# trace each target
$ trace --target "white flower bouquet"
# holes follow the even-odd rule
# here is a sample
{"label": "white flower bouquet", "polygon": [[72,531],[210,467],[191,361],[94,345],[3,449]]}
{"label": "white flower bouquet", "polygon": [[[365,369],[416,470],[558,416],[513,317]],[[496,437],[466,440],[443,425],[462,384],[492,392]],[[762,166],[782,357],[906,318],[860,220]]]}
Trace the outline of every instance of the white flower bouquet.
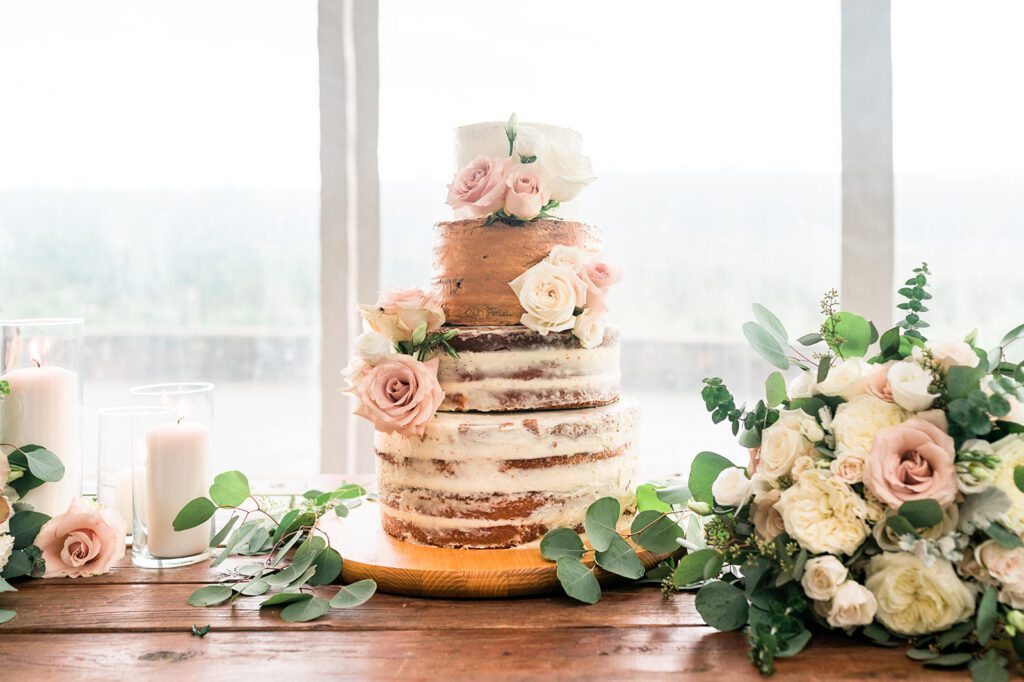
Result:
{"label": "white flower bouquet", "polygon": [[1024,648],[1024,524],[1024,364],[1007,363],[1006,351],[1024,332],[1022,324],[987,352],[978,347],[974,331],[963,340],[939,341],[924,337],[928,267],[922,264],[900,290],[905,319],[881,335],[865,318],[836,309],[836,292],[825,295],[822,328],[791,343],[783,324],[765,308],[754,305],[756,321],[744,324],[744,334],[756,350],[779,370],[799,369],[788,385],[780,370],[768,376],[765,397],[752,408],[738,407],[721,379],[706,379],[702,395],[715,423],[728,421],[751,457],[745,469],[710,451],[699,454],[690,469],[686,509],[696,513],[703,536],[684,539],[691,551],[674,567],[668,588],[700,586],[695,605],[708,624],[723,630],[747,629],[753,664],[769,675],[775,659],[795,655],[807,644],[814,626],[855,632],[885,646],[909,640],[909,656],[929,666],[968,666],[976,680],[1006,680],[1006,667]]}

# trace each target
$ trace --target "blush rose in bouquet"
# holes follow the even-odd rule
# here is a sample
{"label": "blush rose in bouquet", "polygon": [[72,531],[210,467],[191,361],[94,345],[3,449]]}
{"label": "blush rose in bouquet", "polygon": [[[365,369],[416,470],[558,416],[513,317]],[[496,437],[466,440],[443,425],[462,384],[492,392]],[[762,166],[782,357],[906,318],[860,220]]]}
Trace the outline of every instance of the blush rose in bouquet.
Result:
{"label": "blush rose in bouquet", "polygon": [[[909,656],[930,666],[967,666],[976,680],[1007,679],[1007,665],[1024,651],[1024,440],[1024,365],[1007,362],[1007,349],[1024,334],[1024,326],[1012,330],[991,351],[980,348],[974,331],[962,340],[927,339],[928,266],[922,264],[900,290],[906,318],[881,335],[864,317],[836,309],[837,295],[829,291],[822,304],[824,320],[819,330],[791,342],[783,324],[765,308],[754,305],[755,320],[744,325],[744,334],[758,352],[779,370],[767,377],[765,398],[750,409],[739,407],[721,379],[706,379],[702,395],[715,423],[729,422],[741,445],[750,449],[749,466],[739,467],[717,453],[700,453],[690,469],[688,510],[699,517],[703,538],[678,564],[670,587],[699,587],[695,605],[708,624],[723,630],[746,629],[753,663],[764,673],[772,673],[775,659],[796,655],[806,644],[814,627],[844,630],[883,645],[910,642]],[[787,383],[782,371],[796,370]]]}

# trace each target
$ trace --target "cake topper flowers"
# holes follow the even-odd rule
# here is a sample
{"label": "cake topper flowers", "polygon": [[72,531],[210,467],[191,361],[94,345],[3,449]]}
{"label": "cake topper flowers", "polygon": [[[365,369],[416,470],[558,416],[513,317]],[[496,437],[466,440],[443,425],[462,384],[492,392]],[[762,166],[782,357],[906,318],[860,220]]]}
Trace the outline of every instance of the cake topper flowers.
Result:
{"label": "cake topper flowers", "polygon": [[445,317],[436,295],[417,289],[392,289],[381,294],[374,305],[359,305],[359,311],[370,329],[356,338],[356,354],[342,374],[350,385],[345,390],[359,401],[354,414],[368,419],[379,432],[421,435],[445,398],[436,376],[442,351],[457,359],[457,353],[448,342],[458,333],[455,329],[441,330]]}
{"label": "cake topper flowers", "polygon": [[560,141],[549,137],[536,127],[519,125],[517,116],[513,112],[503,129],[508,141],[508,155],[504,157],[478,156],[456,173],[448,189],[447,203],[454,208],[458,219],[484,218],[487,225],[498,221],[511,224],[558,218],[550,213],[563,203],[573,199],[594,179],[590,159],[581,152],[578,143]]}
{"label": "cake topper flowers", "polygon": [[584,348],[594,348],[602,343],[605,333],[605,316],[608,310],[605,299],[609,289],[621,279],[620,271],[597,256],[577,247],[559,245],[554,247],[546,258],[509,283],[524,310],[520,323],[541,334],[571,330]]}

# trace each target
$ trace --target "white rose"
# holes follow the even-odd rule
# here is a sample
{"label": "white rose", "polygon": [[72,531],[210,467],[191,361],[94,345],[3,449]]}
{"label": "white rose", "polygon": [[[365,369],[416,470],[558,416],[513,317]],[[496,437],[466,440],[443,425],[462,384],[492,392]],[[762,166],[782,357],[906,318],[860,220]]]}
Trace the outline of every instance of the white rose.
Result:
{"label": "white rose", "polygon": [[514,143],[514,150],[519,156],[526,157],[538,157],[543,155],[548,142],[546,136],[538,129],[528,126],[519,126],[516,131],[516,135]]}
{"label": "white rose", "polygon": [[560,266],[570,266],[574,271],[581,272],[590,259],[590,254],[582,248],[564,245],[555,245],[544,260],[553,265]]}
{"label": "white rose", "polygon": [[1024,533],[1024,494],[1017,487],[1014,481],[1014,471],[1017,466],[1024,466],[1024,434],[1012,434],[992,444],[993,452],[1000,458],[1000,462],[994,473],[992,480],[992,485],[1001,490],[1009,497],[1011,504],[1003,519],[1008,528],[1018,535]]}
{"label": "white rose", "polygon": [[[1012,422],[1024,425],[1024,405],[1013,394],[1007,394],[1003,396],[1010,405],[1010,411],[1005,415],[998,418],[1001,421]],[[994,378],[992,375],[987,375],[981,378],[980,388],[987,396],[991,396],[993,392],[991,384]]]}
{"label": "white rose", "polygon": [[848,576],[848,569],[834,556],[828,555],[811,558],[806,561],[803,575],[801,579],[801,585],[805,593],[809,598],[820,601],[832,599],[840,585],[846,581]]}
{"label": "white rose", "polygon": [[763,431],[757,472],[773,480],[789,473],[799,456],[812,456],[815,451],[814,445],[824,439],[824,432],[815,419],[802,410],[780,410],[779,420]]}
{"label": "white rose", "polygon": [[894,402],[910,412],[920,412],[928,409],[939,395],[928,392],[934,378],[931,371],[914,362],[898,362],[890,367],[887,374]]}
{"label": "white rose", "polygon": [[2,535],[0,538],[0,572],[6,567],[12,552],[14,543],[14,537],[11,535]]}
{"label": "white rose", "polygon": [[602,343],[605,335],[605,314],[596,312],[588,308],[576,318],[572,334],[578,338],[582,347],[588,349],[597,347]]}
{"label": "white rose", "polygon": [[594,178],[590,159],[578,149],[560,142],[549,141],[537,161],[547,179],[547,185],[550,191],[550,198],[561,203],[569,201],[577,196]]}
{"label": "white rose", "polygon": [[831,627],[843,629],[867,625],[873,621],[877,611],[877,602],[875,596],[863,586],[853,580],[849,580],[840,585],[833,598],[826,620]]}
{"label": "white rose", "polygon": [[831,368],[825,380],[817,385],[816,392],[829,396],[839,396],[848,400],[865,393],[865,378],[871,368],[862,358],[856,357],[844,360],[836,366]]}
{"label": "white rose", "polygon": [[836,441],[836,455],[840,456],[851,452],[866,455],[871,451],[876,433],[883,428],[901,423],[906,420],[907,414],[901,407],[869,395],[862,395],[854,398],[848,402],[839,405],[832,423],[832,428]]}
{"label": "white rose", "polygon": [[976,560],[987,570],[990,575],[1001,583],[1012,585],[1024,584],[1024,548],[1007,548],[992,540],[987,540],[976,547],[974,551]]}
{"label": "white rose", "polygon": [[865,520],[867,512],[865,501],[846,484],[823,471],[812,469],[803,473],[795,484],[784,491],[775,507],[780,511],[787,533],[804,548],[813,553],[853,554],[868,535],[869,530]]}
{"label": "white rose", "polygon": [[557,332],[572,329],[576,322],[574,312],[577,307],[584,307],[586,300],[586,284],[568,265],[553,265],[546,261],[541,261],[510,283],[525,311],[520,321],[523,325],[543,335],[549,332]]}
{"label": "white rose", "polygon": [[790,381],[787,392],[790,399],[801,398],[809,398],[813,396],[816,383],[816,374],[810,370],[806,370],[797,375]]}
{"label": "white rose", "polygon": [[721,471],[712,485],[712,494],[717,504],[724,507],[739,507],[746,503],[752,494],[752,483],[741,468],[730,467]]}
{"label": "white rose", "polygon": [[392,352],[392,344],[384,335],[374,331],[368,331],[362,333],[356,337],[355,344],[355,354],[365,361],[372,364],[382,359]]}
{"label": "white rose", "polygon": [[[944,372],[953,366],[959,366],[976,367],[979,363],[979,358],[972,347],[964,341],[956,340],[935,340],[926,342],[925,347],[930,352],[932,357]],[[913,347],[912,357],[920,363],[924,361],[924,351],[919,347]]]}
{"label": "white rose", "polygon": [[914,555],[906,552],[885,552],[873,557],[868,564],[865,586],[877,599],[877,619],[892,631],[900,635],[913,636],[942,631],[972,615],[975,610],[975,593],[958,578],[951,563],[937,558],[929,567]]}
{"label": "white rose", "polygon": [[865,462],[865,455],[855,452],[847,452],[832,461],[830,465],[830,469],[836,477],[848,484],[855,484],[863,481],[863,477]]}

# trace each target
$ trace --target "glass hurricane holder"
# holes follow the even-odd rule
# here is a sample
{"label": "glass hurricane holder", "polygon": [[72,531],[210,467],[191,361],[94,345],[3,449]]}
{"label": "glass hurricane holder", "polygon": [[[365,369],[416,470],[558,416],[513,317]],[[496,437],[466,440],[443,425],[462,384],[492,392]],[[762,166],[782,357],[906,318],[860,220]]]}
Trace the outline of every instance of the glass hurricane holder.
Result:
{"label": "glass hurricane holder", "polygon": [[172,522],[180,510],[194,498],[207,496],[212,477],[213,384],[204,383],[177,383],[133,387],[132,443],[133,521],[133,564],[146,568],[171,568],[193,564],[210,557],[209,545],[213,529],[212,521],[208,521],[195,528],[175,532]]}
{"label": "glass hurricane holder", "polygon": [[64,473],[60,481],[46,482],[27,493],[21,501],[52,517],[64,513],[72,501],[82,494],[82,398],[83,320],[77,319],[28,319],[0,321],[0,382],[5,382],[9,393],[0,400],[0,442],[6,455],[26,445],[39,445],[54,453],[64,465]]}

